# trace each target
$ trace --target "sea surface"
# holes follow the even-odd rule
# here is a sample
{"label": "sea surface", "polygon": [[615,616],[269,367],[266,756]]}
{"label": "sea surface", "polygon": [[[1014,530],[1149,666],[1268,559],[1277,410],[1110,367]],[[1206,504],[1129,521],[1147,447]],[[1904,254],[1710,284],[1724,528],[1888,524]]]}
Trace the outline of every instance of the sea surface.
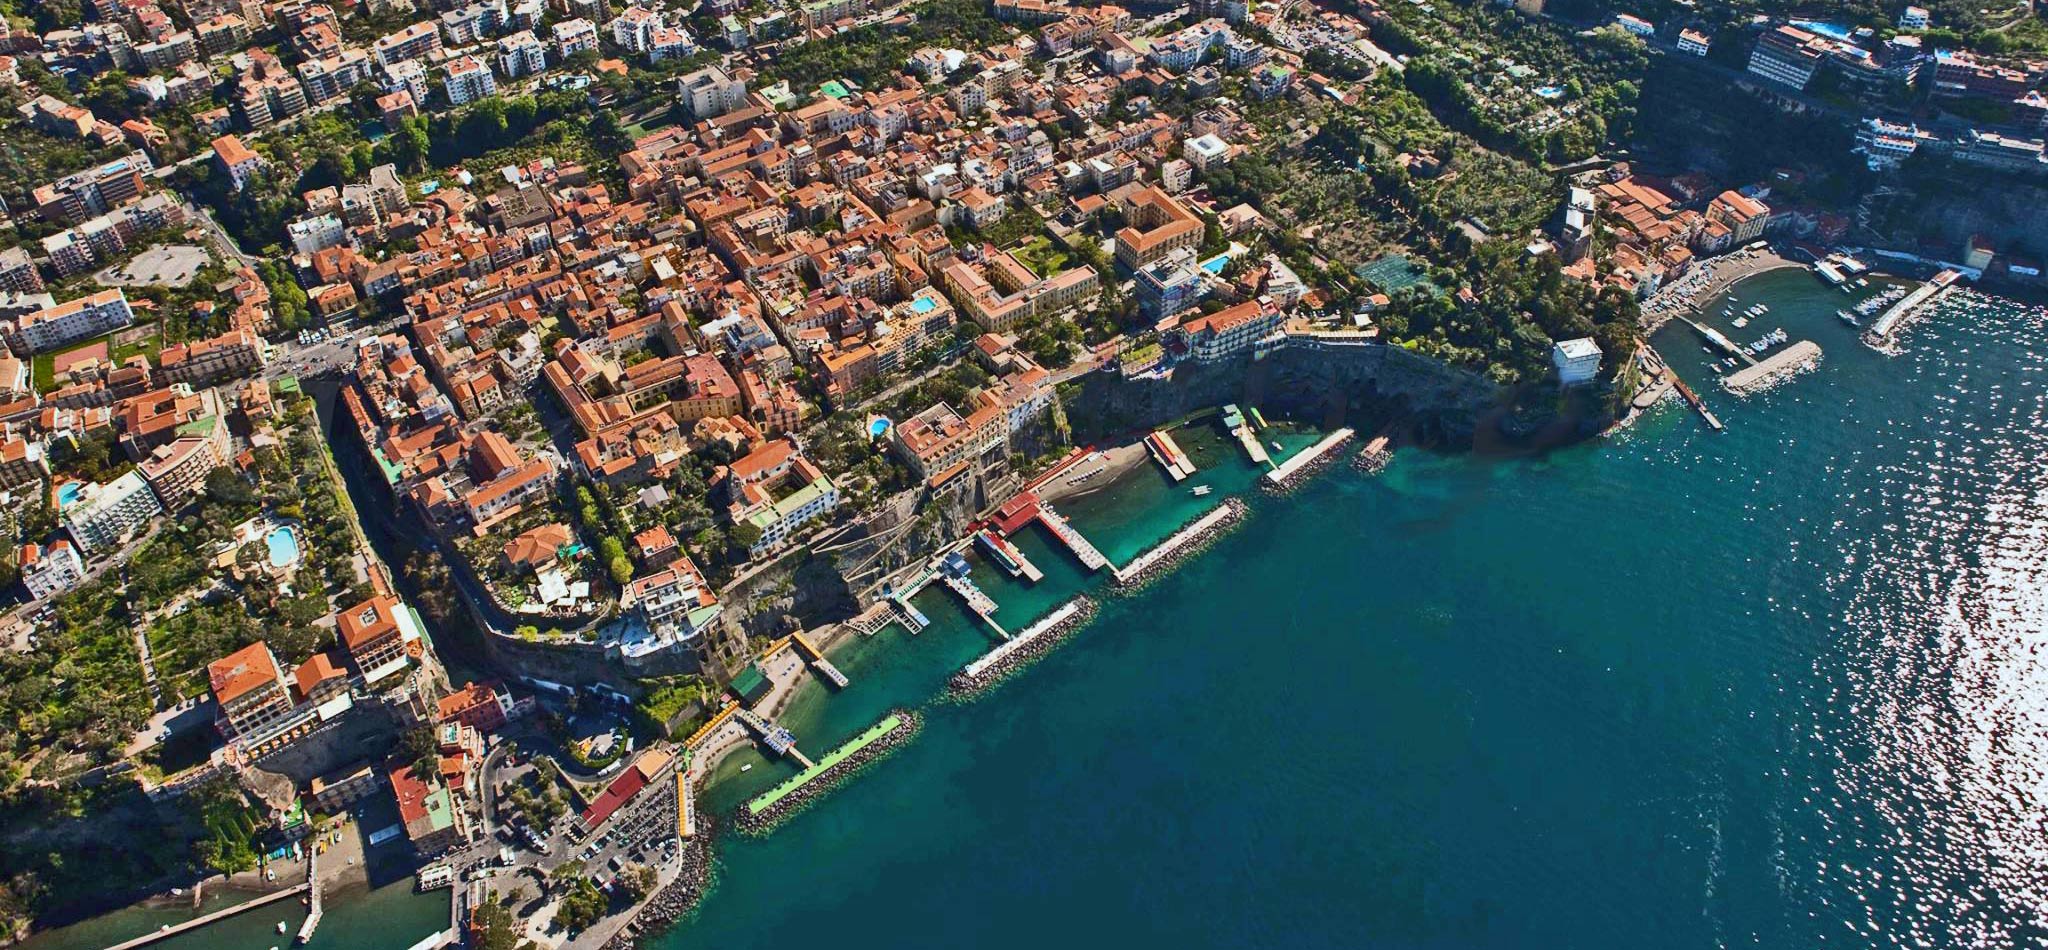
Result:
{"label": "sea surface", "polygon": [[[1867,349],[1834,314],[1854,299],[1790,270],[1740,284],[1735,306],[1768,301],[1771,313],[1731,336],[1745,343],[1778,325],[1825,348],[1817,371],[1743,401],[1714,386],[1696,337],[1681,325],[1656,340],[1730,427],[1715,435],[1679,403],[1660,406],[1620,435],[1527,461],[1403,452],[1377,477],[1339,467],[1291,498],[1255,498],[1252,518],[1213,549],[1134,597],[1106,597],[1098,621],[1020,676],[973,703],[930,705],[921,737],[764,839],[725,838],[716,890],[660,948],[1177,947],[2039,947],[2048,937],[2048,671],[2040,651],[2048,633],[2048,355],[2040,313],[2015,305],[1956,300],[1904,333],[1896,356]],[[854,685],[840,696],[816,691],[787,717],[804,745],[825,750],[896,704],[928,702],[950,672],[993,642],[941,589],[918,601],[936,625],[916,638],[894,628],[837,652]],[[1122,562],[1221,496],[1195,500],[1150,469],[1105,496],[1062,506]],[[1050,576],[1033,590],[978,570],[1014,630],[1083,586],[1076,565],[1034,532],[1024,548]],[[727,808],[787,772],[757,759],[711,796]],[[1251,473],[1218,438],[1197,481],[1240,487]]]}
{"label": "sea surface", "polygon": [[[1739,284],[1735,309],[1767,301],[1771,313],[1737,331],[1710,305],[1710,320],[1743,343],[1779,326],[1825,349],[1817,370],[1749,400],[1721,392],[1690,329],[1667,329],[1655,342],[1729,426],[1712,434],[1680,403],[1661,405],[1620,434],[1530,460],[1402,452],[1375,477],[1339,466],[1286,499],[1255,495],[1245,525],[1135,596],[1112,596],[1035,527],[1020,542],[1048,577],[1026,587],[977,562],[975,577],[1002,605],[997,620],[1013,631],[1082,590],[1103,604],[1097,620],[1022,674],[970,703],[937,701],[948,676],[995,640],[940,587],[916,600],[935,625],[915,637],[896,627],[834,648],[850,688],[802,692],[784,718],[814,755],[859,732],[895,705],[925,707],[922,735],[765,838],[723,837],[715,890],[657,948],[979,948],[2014,947],[2048,942],[2048,586],[2048,320],[2029,307],[1960,297],[1903,333],[1897,354],[1871,351],[1834,314],[1854,299],[1791,270]],[[1204,421],[1176,433],[1217,493],[1198,499],[1150,469],[1059,507],[1120,564],[1257,477],[1234,444]],[[399,949],[438,926],[434,901],[398,905],[334,902],[320,938],[336,950]],[[748,751],[722,766],[705,805],[729,810],[791,771]],[[343,913],[390,924],[382,933],[341,927]],[[1269,435],[1296,451],[1316,433],[1290,429]],[[263,946],[240,934],[191,946]]]}

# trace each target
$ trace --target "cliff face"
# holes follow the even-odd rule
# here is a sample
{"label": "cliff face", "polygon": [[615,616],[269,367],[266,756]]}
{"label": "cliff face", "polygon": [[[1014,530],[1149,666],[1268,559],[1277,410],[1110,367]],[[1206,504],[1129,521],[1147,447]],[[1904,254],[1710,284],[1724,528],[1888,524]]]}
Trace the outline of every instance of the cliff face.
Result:
{"label": "cliff face", "polygon": [[1077,442],[1097,442],[1164,424],[1201,408],[1232,402],[1281,410],[1319,421],[1343,421],[1355,425],[1398,419],[1407,420],[1418,438],[1450,447],[1469,447],[1482,417],[1504,400],[1501,388],[1481,377],[1394,346],[1317,346],[1297,344],[1254,361],[1233,361],[1210,365],[1183,364],[1168,378],[1127,379],[1108,373],[1092,373],[1078,381],[1079,393],[1068,406]]}

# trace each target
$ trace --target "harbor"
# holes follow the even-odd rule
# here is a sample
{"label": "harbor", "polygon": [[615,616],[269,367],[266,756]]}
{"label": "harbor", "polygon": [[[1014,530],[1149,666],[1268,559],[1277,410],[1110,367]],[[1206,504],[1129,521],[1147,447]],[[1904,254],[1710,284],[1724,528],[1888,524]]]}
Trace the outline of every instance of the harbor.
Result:
{"label": "harbor", "polygon": [[1115,583],[1119,588],[1128,588],[1142,583],[1178,558],[1186,555],[1191,547],[1212,539],[1218,531],[1233,526],[1246,515],[1248,509],[1240,499],[1232,498],[1194,520],[1157,546],[1141,554],[1130,563],[1112,571]]}
{"label": "harbor", "polygon": [[956,696],[971,694],[1000,680],[1025,663],[1049,650],[1060,640],[1093,617],[1096,604],[1085,596],[1078,596],[1056,608],[1015,637],[1000,644],[965,666],[949,683],[950,692]]}

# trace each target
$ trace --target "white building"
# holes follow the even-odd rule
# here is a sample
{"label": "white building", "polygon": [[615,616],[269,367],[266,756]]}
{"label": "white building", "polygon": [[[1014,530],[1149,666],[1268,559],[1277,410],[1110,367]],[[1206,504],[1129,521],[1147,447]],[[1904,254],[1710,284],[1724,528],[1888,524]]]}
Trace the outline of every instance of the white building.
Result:
{"label": "white building", "polygon": [[491,71],[472,56],[465,56],[449,62],[444,68],[447,94],[451,104],[458,107],[494,95],[496,91],[495,80]]}
{"label": "white building", "polygon": [[1578,338],[1554,343],[1552,355],[1552,361],[1558,372],[1561,385],[1569,387],[1586,383],[1596,378],[1601,366],[1602,352],[1592,338]]}
{"label": "white building", "polygon": [[163,510],[158,499],[138,470],[132,470],[106,484],[84,484],[75,498],[67,503],[60,501],[62,523],[82,551],[89,553],[97,549],[119,546]]}
{"label": "white building", "polygon": [[1231,146],[1212,133],[1184,140],[1182,156],[1194,169],[1205,174],[1218,167],[1227,164],[1231,156]]}
{"label": "white building", "polygon": [[1681,52],[1696,56],[1706,56],[1711,48],[1711,38],[1707,35],[1694,29],[1685,29],[1679,34],[1677,49]]}
{"label": "white building", "polygon": [[697,638],[705,627],[719,616],[722,608],[692,561],[685,557],[661,572],[634,580],[628,587],[630,606],[640,609],[657,639],[687,643]]}
{"label": "white building", "polygon": [[1928,9],[1918,6],[1906,6],[1897,19],[1898,28],[1904,30],[1925,30],[1931,28],[1931,14]]}
{"label": "white building", "polygon": [[294,247],[300,254],[311,255],[321,250],[341,245],[346,237],[346,228],[341,219],[333,214],[320,214],[299,219],[288,224],[287,230]]}
{"label": "white building", "polygon": [[584,52],[596,52],[598,48],[598,35],[596,27],[589,21],[580,17],[554,23],[551,29],[559,58],[564,60]]}
{"label": "white building", "polygon": [[546,69],[546,48],[532,32],[522,30],[497,40],[497,55],[499,71],[510,79],[540,73]]}
{"label": "white building", "polygon": [[736,108],[745,102],[747,95],[746,84],[728,75],[721,67],[711,66],[684,76],[679,81],[679,96],[683,105],[692,117],[701,119],[719,116]]}
{"label": "white building", "polygon": [[123,292],[118,289],[108,289],[48,307],[23,316],[6,334],[9,344],[22,353],[35,353],[57,348],[75,341],[117,330],[133,323],[134,317]]}
{"label": "white building", "polygon": [[19,571],[20,579],[32,598],[38,600],[68,591],[82,582],[85,576],[85,569],[76,547],[66,540],[59,539],[45,549],[33,544],[24,545],[21,551]]}

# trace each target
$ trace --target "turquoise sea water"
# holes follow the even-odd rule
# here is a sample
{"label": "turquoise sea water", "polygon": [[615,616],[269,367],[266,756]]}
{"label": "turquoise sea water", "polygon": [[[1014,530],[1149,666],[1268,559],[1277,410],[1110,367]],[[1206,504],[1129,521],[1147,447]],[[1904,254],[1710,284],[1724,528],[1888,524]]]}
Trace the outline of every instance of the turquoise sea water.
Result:
{"label": "turquoise sea water", "polygon": [[[727,839],[715,892],[660,947],[1254,947],[2031,946],[2043,938],[2048,672],[2041,666],[2044,506],[2042,318],[2014,307],[1949,306],[1891,357],[1865,349],[1833,315],[1849,298],[1790,271],[1744,284],[1741,304],[1769,300],[1773,312],[1734,337],[1745,341],[1779,325],[1826,348],[1819,371],[1746,402],[1712,387],[1690,330],[1658,339],[1731,427],[1712,435],[1674,403],[1616,438],[1521,462],[1405,453],[1374,479],[1339,468],[1291,499],[1257,499],[1250,522],[1202,557],[1136,597],[1107,599],[1098,621],[1024,674],[975,703],[931,706],[920,738],[766,839]],[[854,684],[844,695],[813,694],[788,717],[807,745],[825,749],[897,703],[922,701],[991,641],[940,592],[919,603],[939,623],[915,639],[893,629],[839,651]],[[1066,505],[1078,525],[1121,562],[1204,506],[1148,473],[1136,494]],[[1051,575],[1039,590],[984,577],[1014,629],[1082,582],[1072,564],[1030,537],[1024,547]],[[727,806],[784,774],[767,764],[716,791]]]}
{"label": "turquoise sea water", "polygon": [[[1251,519],[1211,550],[1134,597],[1103,597],[1098,620],[1018,677],[972,703],[929,705],[922,735],[765,839],[725,838],[715,891],[656,947],[1219,947],[2035,947],[2048,938],[2048,669],[2043,666],[2048,489],[2045,319],[2018,306],[1957,303],[1909,332],[1893,357],[1867,350],[1833,316],[1849,299],[1798,271],[1745,282],[1736,309],[1768,301],[1772,313],[1730,336],[1743,343],[1779,326],[1826,349],[1820,369],[1766,395],[1738,401],[1713,386],[1697,341],[1681,326],[1656,342],[1730,426],[1710,434],[1680,404],[1663,405],[1620,436],[1525,461],[1405,452],[1370,479],[1340,466],[1289,499],[1254,498]],[[990,635],[936,587],[917,601],[936,624],[915,638],[896,628],[834,649],[853,686],[800,694],[784,719],[814,753],[859,732],[891,706],[929,702],[953,671],[991,645]],[[1232,443],[1199,429],[1176,434],[1218,493],[1198,500],[1152,470],[1060,508],[1120,564],[1255,477]],[[339,950],[401,948],[438,926],[446,898],[392,892],[331,906],[320,944]],[[1029,588],[976,564],[976,579],[1003,604],[996,618],[1013,630],[1094,582],[1034,528],[1019,543],[1048,576]],[[727,810],[789,773],[748,753],[729,762],[706,805]],[[192,946],[267,946],[265,932],[234,932]]]}

